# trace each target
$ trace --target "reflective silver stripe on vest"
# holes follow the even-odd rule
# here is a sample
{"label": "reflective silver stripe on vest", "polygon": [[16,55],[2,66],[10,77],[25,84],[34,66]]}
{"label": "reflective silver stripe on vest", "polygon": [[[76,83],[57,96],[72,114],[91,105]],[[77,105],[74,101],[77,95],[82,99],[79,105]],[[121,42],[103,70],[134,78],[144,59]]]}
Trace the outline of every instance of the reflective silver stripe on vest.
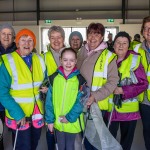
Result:
{"label": "reflective silver stripe on vest", "polygon": [[44,73],[46,69],[44,61],[42,57],[38,55],[37,55],[40,61],[42,67],[43,73]]}
{"label": "reflective silver stripe on vest", "polygon": [[134,51],[138,53],[138,49],[140,48],[141,44],[137,44],[134,49]]}
{"label": "reflective silver stripe on vest", "polygon": [[[30,103],[34,101],[35,100],[34,97],[27,98],[26,96],[26,98],[18,97],[13,97],[17,103]],[[35,96],[36,100],[40,99],[39,98],[39,94]]]}
{"label": "reflective silver stripe on vest", "polygon": [[95,91],[99,89],[100,88],[102,87],[100,86],[92,86],[92,91]]}
{"label": "reflective silver stripe on vest", "polygon": [[[18,75],[16,69],[16,67],[12,54],[7,54],[8,60],[10,64],[10,68],[11,67],[14,79],[14,84],[11,85],[11,89],[15,90],[19,90],[33,88],[33,87],[32,83],[22,84],[18,84]],[[40,56],[39,57],[42,67],[42,70],[44,70],[43,73],[45,70],[44,71],[45,67],[45,66],[44,62]],[[41,82],[34,82],[33,85],[34,83],[34,87],[38,87],[43,83]]]}
{"label": "reflective silver stripe on vest", "polygon": [[[150,71],[147,72],[147,77],[150,77]],[[150,83],[148,86],[148,90],[150,90]]]}
{"label": "reflective silver stripe on vest", "polygon": [[137,98],[132,98],[134,99],[130,98],[132,99],[127,99],[122,101],[122,103],[128,103],[137,102],[138,101]]}
{"label": "reflective silver stripe on vest", "polygon": [[[122,103],[126,103],[135,102],[139,101],[135,98],[131,99],[122,100]],[[113,99],[109,99],[109,103],[113,104],[111,103],[113,103]]]}
{"label": "reflective silver stripe on vest", "polygon": [[147,76],[150,77],[150,72],[147,72]]}
{"label": "reflective silver stripe on vest", "polygon": [[34,114],[36,115],[32,115],[32,119],[33,121],[38,119],[42,119],[43,117],[43,115],[39,114]]}
{"label": "reflective silver stripe on vest", "polygon": [[134,67],[135,67],[137,63],[136,64],[138,57],[138,55],[134,55],[132,59],[131,68],[129,69],[134,69]]}
{"label": "reflective silver stripe on vest", "polygon": [[106,59],[106,64],[105,62],[104,68],[103,77],[107,79],[108,66],[108,62],[109,58],[113,55],[112,54],[111,52],[108,52],[108,55]]}
{"label": "reflective silver stripe on vest", "polygon": [[[108,64],[109,62],[108,61],[109,59],[112,55],[111,51],[110,53],[109,51],[105,62],[104,69],[104,71],[102,72],[96,72],[95,70],[93,76],[96,77],[101,77],[107,79],[108,68]],[[95,91],[102,87],[103,86],[92,86],[92,91]],[[97,62],[96,61],[96,63],[97,63]]]}
{"label": "reflective silver stripe on vest", "polygon": [[[18,85],[18,75],[16,69],[17,71],[16,66],[14,60],[11,53],[9,54],[7,54],[8,60],[13,74],[14,78],[14,85],[17,83]],[[11,85],[12,90],[14,88],[12,87],[13,85]]]}
{"label": "reflective silver stripe on vest", "polygon": [[103,72],[97,72],[95,71],[93,75],[95,76],[93,77],[103,77]]}
{"label": "reflective silver stripe on vest", "polygon": [[25,84],[20,84],[18,85],[15,83],[11,85],[11,88],[14,90],[19,90],[26,89],[33,88],[33,86],[35,87],[39,87],[42,83],[43,82],[36,82],[32,83],[35,85],[31,85],[33,84],[31,83]]}

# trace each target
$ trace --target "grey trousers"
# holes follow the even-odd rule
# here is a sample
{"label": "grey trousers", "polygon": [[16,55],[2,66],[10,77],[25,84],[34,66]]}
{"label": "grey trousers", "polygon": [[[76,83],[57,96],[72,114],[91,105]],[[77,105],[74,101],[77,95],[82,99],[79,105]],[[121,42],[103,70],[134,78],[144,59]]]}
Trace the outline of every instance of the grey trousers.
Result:
{"label": "grey trousers", "polygon": [[75,139],[77,134],[71,133],[61,132],[57,130],[56,131],[56,135],[58,147],[59,150],[75,150],[74,146],[75,142]]}

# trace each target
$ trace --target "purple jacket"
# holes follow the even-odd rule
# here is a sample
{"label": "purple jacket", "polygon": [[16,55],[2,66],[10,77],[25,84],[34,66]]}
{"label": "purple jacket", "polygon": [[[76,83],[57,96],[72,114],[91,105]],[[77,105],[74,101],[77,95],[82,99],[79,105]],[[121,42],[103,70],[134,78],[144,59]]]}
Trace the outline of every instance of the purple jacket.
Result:
{"label": "purple jacket", "polygon": [[[130,98],[136,97],[137,96],[148,88],[148,83],[145,71],[144,72],[144,68],[141,63],[138,68],[134,71],[136,77],[138,81],[138,82],[139,83],[130,85],[122,86],[122,88],[124,93],[123,98],[124,100]],[[112,121],[125,121],[136,120],[140,119],[140,114],[139,112],[129,113],[119,113],[115,110],[114,110],[112,118]],[[131,50],[128,50],[128,51],[125,57],[122,61],[117,64],[118,67],[118,69],[121,64],[122,62],[123,61],[130,55],[130,53],[137,55],[138,55],[137,53]]]}

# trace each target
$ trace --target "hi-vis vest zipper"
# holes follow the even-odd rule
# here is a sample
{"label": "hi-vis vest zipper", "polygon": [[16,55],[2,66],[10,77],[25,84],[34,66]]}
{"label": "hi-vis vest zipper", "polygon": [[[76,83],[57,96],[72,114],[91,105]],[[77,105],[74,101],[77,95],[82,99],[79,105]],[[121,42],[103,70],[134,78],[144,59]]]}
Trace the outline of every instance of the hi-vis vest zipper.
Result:
{"label": "hi-vis vest zipper", "polygon": [[[130,54],[127,59],[122,62],[120,67],[118,69],[121,75],[122,75],[121,77],[121,81],[125,79],[126,78],[131,79],[131,80],[134,84],[134,80],[131,74],[137,69],[140,63],[140,58],[142,58],[138,55]],[[137,112],[139,109],[139,103],[137,99],[137,97],[133,97],[135,98],[123,100],[122,105],[122,107],[118,109],[116,105],[115,108],[115,109],[117,112],[124,113]],[[112,109],[113,102],[111,101],[109,101],[109,111],[113,110]]]}
{"label": "hi-vis vest zipper", "polygon": [[[141,44],[139,44],[135,46],[137,47],[133,48],[135,49],[133,50],[141,55],[141,62],[147,75],[148,83],[149,83],[147,91],[146,90],[148,99],[150,102],[150,66],[147,60],[146,54],[145,50],[141,48]],[[141,103],[144,99],[144,92],[142,93],[138,96],[138,99]]]}
{"label": "hi-vis vest zipper", "polygon": [[57,69],[58,67],[55,61],[51,51],[49,50],[48,52],[44,54],[44,58],[47,69],[47,75],[49,76],[53,74]]}
{"label": "hi-vis vest zipper", "polygon": [[[33,52],[32,59],[32,73],[21,57],[15,52],[12,53],[8,54],[2,56],[4,61],[4,63],[12,79],[10,94],[14,99],[20,106],[23,110],[26,115],[26,117],[30,117],[32,115],[34,107],[35,102],[36,102],[38,106],[41,113],[42,115],[43,113],[43,103],[39,98],[39,88],[42,83],[44,79],[45,73],[46,68],[43,60],[40,56],[34,53]],[[6,109],[6,116],[11,119],[13,119],[9,114],[9,113]]]}
{"label": "hi-vis vest zipper", "polygon": [[[97,60],[96,64],[95,65],[93,74],[92,87],[92,91],[95,91],[102,87],[102,86],[106,84],[107,80],[108,72],[108,66],[111,62],[116,56],[115,54],[106,49],[101,53],[101,54]],[[104,99],[98,102],[98,105],[101,110],[108,110],[108,100],[111,99],[112,99],[112,93],[111,95]]]}
{"label": "hi-vis vest zipper", "polygon": [[[76,101],[78,95],[79,85],[79,81],[77,77],[78,76],[73,76],[73,77],[66,80],[62,75],[58,74],[54,79],[53,86],[53,93],[52,91],[53,102],[55,118],[54,126],[57,130],[70,133],[77,133],[81,132],[81,128],[80,126],[79,119],[72,123],[68,122],[67,124],[63,123],[62,124],[59,120],[59,116],[61,115],[63,116],[67,114],[71,109],[74,105]],[[80,115],[82,129],[84,129],[83,114]],[[59,89],[58,91],[58,87],[59,85]]]}

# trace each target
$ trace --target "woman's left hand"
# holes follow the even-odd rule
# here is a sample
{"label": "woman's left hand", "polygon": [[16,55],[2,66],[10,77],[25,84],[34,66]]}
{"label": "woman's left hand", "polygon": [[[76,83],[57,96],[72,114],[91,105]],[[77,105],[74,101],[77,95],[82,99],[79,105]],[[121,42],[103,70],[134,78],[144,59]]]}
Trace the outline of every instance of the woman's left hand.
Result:
{"label": "woman's left hand", "polygon": [[88,100],[86,104],[88,106],[90,106],[95,100],[94,96],[92,95],[91,95]]}
{"label": "woman's left hand", "polygon": [[47,93],[48,89],[48,87],[44,86],[40,88],[39,91],[41,91],[43,93]]}
{"label": "woman's left hand", "polygon": [[114,89],[114,94],[124,94],[122,87],[116,87],[115,91]]}
{"label": "woman's left hand", "polygon": [[64,123],[68,123],[68,121],[65,116],[59,116],[60,120],[60,122]]}

